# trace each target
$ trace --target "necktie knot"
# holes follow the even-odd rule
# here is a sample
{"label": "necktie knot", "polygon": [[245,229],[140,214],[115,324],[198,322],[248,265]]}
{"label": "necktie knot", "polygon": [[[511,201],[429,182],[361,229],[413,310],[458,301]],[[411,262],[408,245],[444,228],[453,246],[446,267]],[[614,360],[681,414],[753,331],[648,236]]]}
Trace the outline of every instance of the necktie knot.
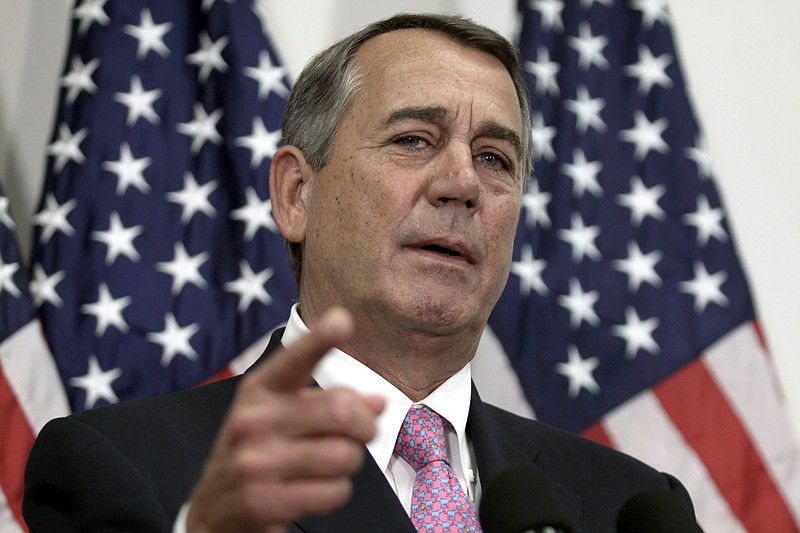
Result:
{"label": "necktie knot", "polygon": [[425,466],[436,461],[447,461],[446,448],[444,433],[444,421],[439,414],[427,407],[412,407],[407,413],[400,430],[395,447],[395,452],[412,466],[415,470],[419,470]]}

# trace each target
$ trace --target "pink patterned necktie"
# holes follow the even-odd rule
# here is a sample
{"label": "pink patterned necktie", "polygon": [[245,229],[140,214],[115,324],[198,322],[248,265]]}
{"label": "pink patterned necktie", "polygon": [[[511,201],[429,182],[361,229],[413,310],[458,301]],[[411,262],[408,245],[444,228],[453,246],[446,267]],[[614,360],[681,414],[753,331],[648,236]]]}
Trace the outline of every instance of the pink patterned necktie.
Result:
{"label": "pink patterned necktie", "polygon": [[416,470],[411,503],[411,519],[418,532],[482,532],[474,507],[465,494],[447,460],[443,418],[439,414],[426,407],[412,407],[407,414],[401,427],[394,451]]}

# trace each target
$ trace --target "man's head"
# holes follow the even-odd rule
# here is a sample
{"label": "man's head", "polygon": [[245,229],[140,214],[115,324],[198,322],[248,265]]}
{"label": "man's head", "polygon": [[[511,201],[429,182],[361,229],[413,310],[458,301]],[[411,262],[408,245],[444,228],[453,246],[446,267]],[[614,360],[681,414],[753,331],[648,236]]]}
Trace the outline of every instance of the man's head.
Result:
{"label": "man's head", "polygon": [[457,329],[481,330],[507,279],[524,182],[530,172],[531,148],[529,108],[515,48],[491,30],[457,17],[438,15],[401,15],[374,24],[334,45],[314,58],[299,77],[287,107],[284,124],[284,145],[272,161],[271,181],[274,217],[291,247],[299,277],[303,311],[311,315],[333,304],[351,309],[358,321],[392,319],[412,330],[430,328],[429,334],[444,335]]}
{"label": "man's head", "polygon": [[[523,124],[520,170],[525,177],[530,176],[532,167],[532,147],[530,109],[525,81],[522,75],[517,49],[504,38],[491,30],[458,16],[431,14],[401,14],[371,24],[339,41],[318,54],[309,61],[296,81],[285,111],[282,144],[296,146],[302,150],[310,166],[317,171],[327,164],[335,135],[344,111],[351,103],[360,86],[361,77],[354,56],[363,43],[372,38],[391,31],[413,28],[426,29],[444,34],[463,46],[478,49],[496,57],[505,67],[515,86]],[[302,247],[300,243],[287,241],[287,248],[294,277],[299,282],[302,268]]]}

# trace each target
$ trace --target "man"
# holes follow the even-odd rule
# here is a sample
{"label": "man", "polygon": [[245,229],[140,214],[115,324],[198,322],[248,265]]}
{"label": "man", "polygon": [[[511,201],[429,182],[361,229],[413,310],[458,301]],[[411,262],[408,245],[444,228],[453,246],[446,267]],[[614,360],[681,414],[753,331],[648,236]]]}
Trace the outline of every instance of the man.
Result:
{"label": "man", "polygon": [[94,530],[167,531],[175,522],[189,531],[319,531],[412,531],[423,528],[416,466],[401,447],[411,412],[437,418],[453,496],[474,525],[474,506],[497,472],[516,464],[537,464],[554,481],[561,506],[581,531],[613,531],[617,511],[630,496],[648,488],[672,488],[690,502],[680,483],[626,456],[571,435],[483,404],[471,383],[469,366],[490,313],[507,279],[525,179],[530,174],[531,134],[527,97],[514,48],[496,33],[454,16],[402,15],[369,26],[316,56],[297,80],[285,114],[284,143],[271,161],[270,188],[274,219],[288,242],[301,293],[283,336],[272,337],[267,358],[242,377],[169,396],[113,406],[54,421],[43,430],[30,456],[23,513],[33,531]]}

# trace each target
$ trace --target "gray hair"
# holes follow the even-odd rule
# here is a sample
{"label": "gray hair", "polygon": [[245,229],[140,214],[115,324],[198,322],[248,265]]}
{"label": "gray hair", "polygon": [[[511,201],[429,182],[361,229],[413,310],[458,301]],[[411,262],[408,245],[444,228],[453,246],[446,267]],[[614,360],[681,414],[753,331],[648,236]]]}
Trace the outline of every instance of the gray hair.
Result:
{"label": "gray hair", "polygon": [[[343,114],[352,102],[360,87],[359,68],[353,59],[360,46],[369,39],[388,32],[404,29],[424,29],[442,33],[463,46],[476,49],[494,56],[504,65],[512,80],[517,94],[522,124],[522,142],[519,168],[526,182],[532,171],[532,141],[530,108],[526,84],[522,74],[518,50],[506,39],[494,31],[460,16],[445,14],[400,14],[373,23],[341,40],[316,55],[309,61],[296,81],[288,100],[284,115],[282,144],[295,146],[302,151],[310,167],[315,171],[322,169],[329,161],[335,136]],[[287,240],[287,250],[294,277],[299,284],[302,264],[302,245]]]}

